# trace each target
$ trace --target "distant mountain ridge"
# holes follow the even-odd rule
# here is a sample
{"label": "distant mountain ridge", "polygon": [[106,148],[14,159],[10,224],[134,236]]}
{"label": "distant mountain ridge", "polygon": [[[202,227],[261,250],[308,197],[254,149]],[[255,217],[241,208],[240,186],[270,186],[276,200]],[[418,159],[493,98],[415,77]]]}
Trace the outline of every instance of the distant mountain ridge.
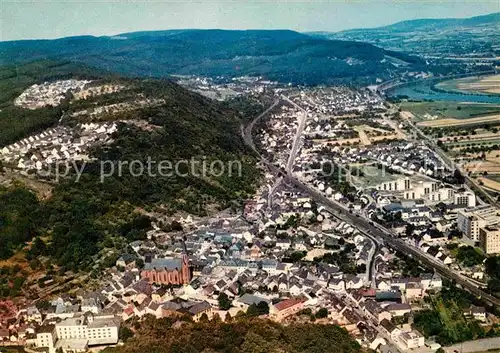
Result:
{"label": "distant mountain ridge", "polygon": [[435,19],[431,18],[410,20],[401,21],[390,25],[379,27],[363,29],[351,29],[338,32],[339,33],[344,33],[356,31],[377,30],[390,30],[397,31],[416,30],[429,29],[464,26],[491,25],[493,24],[500,25],[500,12],[467,18],[445,18]]}
{"label": "distant mountain ridge", "polygon": [[102,69],[134,76],[144,76],[163,77],[176,74],[189,75],[234,77],[247,75],[264,77],[285,83],[312,84],[359,80],[369,82],[377,78],[387,78],[399,70],[417,69],[426,65],[418,58],[382,49],[370,44],[348,41],[340,41],[317,38],[290,30],[206,30],[188,29],[145,32],[124,33],[110,37],[77,36],[51,40],[32,40],[0,42],[0,65],[54,58],[79,62]]}
{"label": "distant mountain ridge", "polygon": [[420,19],[403,21],[382,27],[353,29],[336,32],[313,32],[308,34],[313,36],[335,40],[345,40],[365,42],[374,44],[388,50],[395,50],[422,55],[436,55],[449,56],[471,54],[477,55],[482,53],[486,57],[494,57],[499,55],[500,39],[500,12],[468,18]]}

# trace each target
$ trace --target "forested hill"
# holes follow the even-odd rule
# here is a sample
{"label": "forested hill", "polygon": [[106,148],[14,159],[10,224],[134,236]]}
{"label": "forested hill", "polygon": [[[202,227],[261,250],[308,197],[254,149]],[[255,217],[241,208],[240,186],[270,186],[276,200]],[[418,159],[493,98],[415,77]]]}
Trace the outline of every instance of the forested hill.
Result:
{"label": "forested hill", "polygon": [[285,83],[315,84],[341,82],[372,82],[377,78],[386,78],[400,70],[416,70],[425,68],[425,63],[418,58],[382,49],[370,44],[348,41],[335,41],[316,38],[289,30],[170,30],[162,31],[127,33],[111,37],[80,36],[51,40],[35,40],[0,42],[0,63],[15,63],[31,60],[56,58],[80,62],[95,67],[134,76],[143,76],[164,77],[172,74],[231,77],[248,75],[261,76]]}
{"label": "forested hill", "polygon": [[[90,270],[96,263],[104,268],[113,263],[131,241],[145,239],[153,215],[168,216],[180,211],[198,215],[205,215],[239,204],[254,193],[260,174],[256,166],[256,159],[245,145],[240,135],[240,113],[187,90],[168,80],[134,79],[106,75],[71,63],[42,62],[14,68],[0,68],[0,87],[5,87],[0,115],[1,122],[0,139],[3,146],[47,128],[62,125],[68,129],[75,129],[80,123],[110,124],[115,120],[117,128],[108,144],[89,149],[91,160],[85,164],[84,172],[79,180],[72,173],[56,182],[38,177],[26,178],[15,172],[6,172],[0,167],[0,261],[16,254],[16,259],[26,259],[32,269],[41,269],[45,264],[37,259],[47,259],[49,266],[58,265],[63,274],[66,270]],[[82,99],[70,98],[57,107],[46,107],[33,110],[15,106],[12,99],[32,84],[72,77],[92,79],[92,84],[98,91],[113,85],[124,88],[116,92],[96,95]],[[134,175],[127,166],[122,173],[115,173],[101,180],[101,161],[116,165],[120,162],[140,161],[146,167],[148,159],[155,161],[153,168],[163,161],[175,164],[178,160],[198,160],[196,173],[184,163],[178,171],[162,175],[155,169]],[[208,165],[215,160],[221,161],[226,171],[221,174],[218,170],[204,175],[199,171],[201,161],[207,161]],[[51,191],[42,198],[32,186],[42,184]],[[170,223],[160,225],[168,231]],[[11,175],[18,181],[9,183]],[[9,293],[11,287],[6,285],[5,290]],[[229,173],[230,165],[236,169]],[[4,295],[0,285],[0,297]]]}
{"label": "forested hill", "polygon": [[362,352],[358,343],[350,336],[346,330],[334,325],[312,324],[293,324],[285,326],[268,320],[237,318],[225,323],[215,320],[196,323],[177,321],[174,325],[169,318],[157,320],[150,317],[138,324],[139,328],[134,337],[126,341],[124,346],[106,349],[104,353],[169,353],[173,352],[206,353],[358,353]]}

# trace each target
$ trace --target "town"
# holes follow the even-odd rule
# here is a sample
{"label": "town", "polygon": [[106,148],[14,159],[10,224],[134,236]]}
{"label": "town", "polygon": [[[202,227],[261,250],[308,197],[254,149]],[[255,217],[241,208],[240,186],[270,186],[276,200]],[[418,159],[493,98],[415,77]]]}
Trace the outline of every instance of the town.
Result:
{"label": "town", "polygon": [[[36,300],[15,303],[9,300],[0,302],[0,339],[4,345],[23,345],[27,351],[70,352],[98,351],[121,342],[120,332],[129,322],[150,316],[158,318],[187,316],[195,321],[218,318],[224,321],[240,315],[262,316],[281,323],[304,322],[333,323],[345,328],[364,347],[383,352],[432,352],[443,349],[450,353],[455,349],[436,333],[429,334],[424,313],[456,314],[457,309],[465,326],[477,325],[483,332],[494,331],[499,320],[492,308],[498,307],[499,299],[483,291],[492,277],[485,265],[486,256],[500,254],[500,218],[496,205],[487,203],[452,164],[419,136],[417,128],[375,87],[357,90],[343,86],[304,88],[280,86],[271,82],[243,78],[228,85],[197,78],[182,81],[196,91],[213,91],[220,99],[230,87],[232,94],[269,95],[274,104],[242,131],[243,138],[260,156],[264,182],[252,199],[246,200],[242,210],[228,210],[206,217],[187,215],[174,217],[151,212],[149,216],[154,220],[145,239],[132,241],[119,252],[110,251],[96,255],[96,276],[76,290],[61,291],[61,284],[44,275],[30,287]],[[22,175],[32,175],[59,161],[80,161],[90,159],[87,150],[110,143],[116,130],[115,122],[94,122],[65,125],[63,120],[59,125],[5,147],[1,151],[1,164]],[[57,105],[73,91],[81,95],[90,82],[68,80],[30,87],[16,99],[16,104],[27,109]],[[482,298],[482,306],[468,300],[466,308],[439,307],[438,303],[455,292],[468,290]],[[96,92],[117,92],[125,89],[120,84]],[[141,105],[154,105],[159,103],[143,97]],[[93,108],[90,117],[105,112]],[[124,123],[139,124],[133,120]]]}

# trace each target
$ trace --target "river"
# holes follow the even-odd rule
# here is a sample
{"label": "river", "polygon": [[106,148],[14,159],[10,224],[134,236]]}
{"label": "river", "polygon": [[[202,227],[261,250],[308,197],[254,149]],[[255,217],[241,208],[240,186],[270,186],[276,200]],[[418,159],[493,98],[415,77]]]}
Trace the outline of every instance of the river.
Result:
{"label": "river", "polygon": [[435,80],[425,80],[420,82],[399,86],[387,91],[388,96],[394,97],[395,96],[406,96],[410,99],[415,100],[451,101],[460,102],[491,103],[495,103],[500,104],[500,95],[496,95],[474,94],[475,93],[467,94],[462,94],[451,92],[438,92],[431,89],[433,85],[438,82]]}

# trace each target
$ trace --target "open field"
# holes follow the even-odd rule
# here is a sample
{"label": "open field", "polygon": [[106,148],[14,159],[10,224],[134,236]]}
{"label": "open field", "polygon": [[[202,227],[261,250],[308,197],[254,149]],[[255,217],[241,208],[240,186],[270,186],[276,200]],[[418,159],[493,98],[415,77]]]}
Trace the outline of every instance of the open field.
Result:
{"label": "open field", "polygon": [[[496,163],[500,164],[500,150],[493,150],[485,153],[485,160],[492,163]],[[467,155],[467,157],[470,159],[478,159],[481,157],[482,153],[472,153]]]}
{"label": "open field", "polygon": [[489,189],[497,191],[500,191],[500,182],[493,180],[492,180],[488,177],[481,177],[477,179],[483,186]]}
{"label": "open field", "polygon": [[474,174],[488,172],[486,173],[500,174],[500,164],[490,161],[473,161],[465,164],[464,167],[465,171],[470,172]]}
{"label": "open field", "polygon": [[417,125],[422,127],[441,128],[449,127],[468,126],[497,123],[500,123],[500,114],[495,114],[493,115],[489,115],[466,119],[449,118],[433,120],[423,121],[418,122]]}
{"label": "open field", "polygon": [[[402,114],[404,118],[409,118],[415,121],[420,121],[431,120],[437,118],[446,118],[467,119],[483,115],[487,115],[496,113],[500,113],[500,105],[496,104],[474,103],[463,103],[443,101],[437,101],[435,102],[404,102],[401,104]],[[410,115],[406,113],[410,111]]]}
{"label": "open field", "polygon": [[500,185],[500,175],[489,175],[487,176],[486,177],[486,178],[492,181],[498,182]]}
{"label": "open field", "polygon": [[[495,150],[483,153],[469,153],[464,157],[459,158],[464,162],[463,167],[466,172],[470,172],[474,175],[479,175],[485,187],[496,190],[500,190],[500,150]],[[484,154],[485,159],[481,161],[480,157]],[[486,171],[487,175],[483,175]],[[470,160],[467,163],[466,160]]]}
{"label": "open field", "polygon": [[369,164],[351,164],[348,169],[351,171],[352,183],[356,185],[365,188],[369,186],[374,186],[384,182],[396,180],[404,176],[396,173],[392,174],[384,169],[377,168],[377,166]]}
{"label": "open field", "polygon": [[500,139],[500,133],[496,132],[485,132],[481,133],[477,133],[474,135],[471,134],[466,136],[444,136],[438,139],[443,142],[454,143],[462,142],[469,143],[477,143],[489,141],[496,139]]}
{"label": "open field", "polygon": [[470,77],[451,80],[441,82],[436,85],[437,88],[449,91],[476,93],[496,94],[500,94],[500,75],[493,75],[489,76],[475,77]]}

